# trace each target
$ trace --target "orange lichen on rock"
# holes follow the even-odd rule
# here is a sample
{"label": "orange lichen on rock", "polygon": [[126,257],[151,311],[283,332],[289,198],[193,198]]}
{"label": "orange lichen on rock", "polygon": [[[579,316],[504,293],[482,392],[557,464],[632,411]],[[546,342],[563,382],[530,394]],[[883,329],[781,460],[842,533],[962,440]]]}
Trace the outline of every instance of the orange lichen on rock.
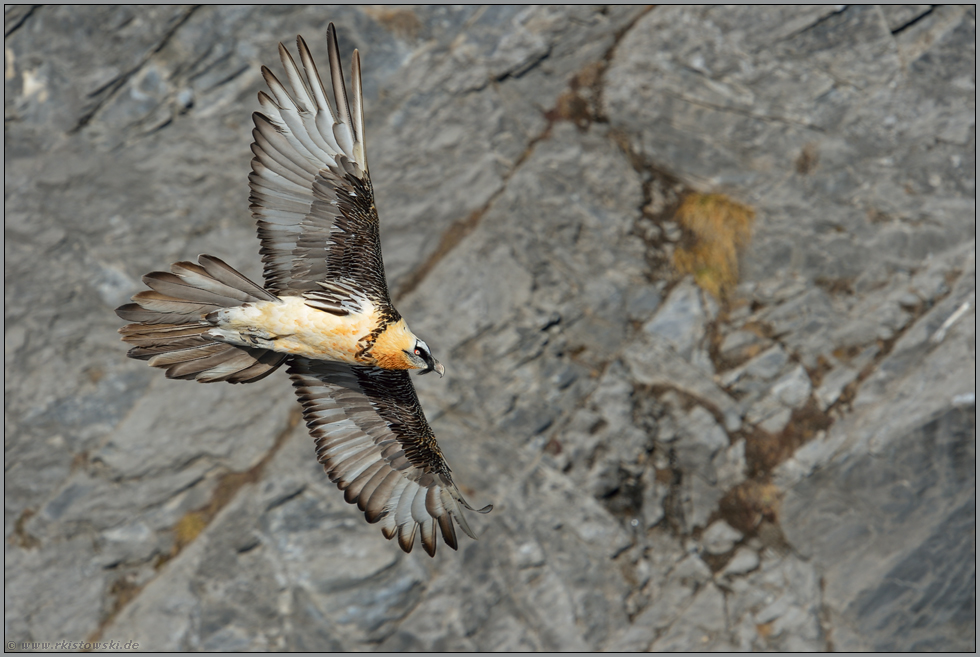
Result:
{"label": "orange lichen on rock", "polygon": [[683,199],[675,214],[675,219],[685,232],[685,238],[673,253],[673,265],[680,274],[692,274],[700,287],[719,298],[725,296],[737,282],[739,274],[738,259],[741,252],[749,242],[755,213],[752,208],[738,203],[721,194],[708,194],[690,193]]}

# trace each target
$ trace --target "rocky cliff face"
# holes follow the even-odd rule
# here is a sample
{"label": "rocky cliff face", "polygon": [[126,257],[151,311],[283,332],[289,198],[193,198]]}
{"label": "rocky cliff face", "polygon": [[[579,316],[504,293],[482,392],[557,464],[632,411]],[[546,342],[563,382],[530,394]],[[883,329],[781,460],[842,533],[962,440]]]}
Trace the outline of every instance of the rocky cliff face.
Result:
{"label": "rocky cliff face", "polygon": [[[131,640],[145,649],[622,650],[971,650],[975,643],[975,12],[971,7],[734,8],[7,8],[5,16],[5,640]],[[416,379],[423,405],[463,488],[474,504],[495,503],[491,515],[470,518],[480,539],[436,556],[404,555],[344,501],[320,470],[284,373],[247,387],[174,381],[125,356],[112,310],[140,288],[139,276],[204,252],[219,256],[257,280],[260,268],[247,199],[250,133],[261,62],[277,68],[275,44],[303,33],[321,60],[328,21],[337,23],[344,55],[359,47],[365,66],[368,142],[389,278],[400,309],[448,369],[444,380]]]}

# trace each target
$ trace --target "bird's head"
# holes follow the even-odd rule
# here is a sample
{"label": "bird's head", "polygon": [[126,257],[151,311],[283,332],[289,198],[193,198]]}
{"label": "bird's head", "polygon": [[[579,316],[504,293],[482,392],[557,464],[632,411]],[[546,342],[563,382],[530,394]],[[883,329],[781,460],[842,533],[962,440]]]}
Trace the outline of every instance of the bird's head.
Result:
{"label": "bird's head", "polygon": [[377,366],[387,369],[414,369],[421,370],[421,375],[435,370],[441,377],[445,371],[444,367],[432,357],[429,347],[410,330],[403,318],[387,326],[383,332],[377,337],[369,353]]}
{"label": "bird's head", "polygon": [[413,369],[419,369],[423,370],[418,374],[425,374],[432,371],[436,372],[442,377],[445,372],[444,366],[432,357],[430,350],[425,342],[415,337],[415,343],[411,351],[407,350],[405,352],[408,357],[410,362],[414,365]]}

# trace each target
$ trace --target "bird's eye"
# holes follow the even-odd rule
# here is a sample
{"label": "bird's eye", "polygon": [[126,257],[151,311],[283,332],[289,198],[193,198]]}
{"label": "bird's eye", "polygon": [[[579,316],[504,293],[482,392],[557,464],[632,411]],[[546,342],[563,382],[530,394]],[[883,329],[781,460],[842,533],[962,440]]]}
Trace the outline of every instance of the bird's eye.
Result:
{"label": "bird's eye", "polygon": [[422,352],[421,349],[416,348],[415,350],[415,354],[419,356],[422,356]]}

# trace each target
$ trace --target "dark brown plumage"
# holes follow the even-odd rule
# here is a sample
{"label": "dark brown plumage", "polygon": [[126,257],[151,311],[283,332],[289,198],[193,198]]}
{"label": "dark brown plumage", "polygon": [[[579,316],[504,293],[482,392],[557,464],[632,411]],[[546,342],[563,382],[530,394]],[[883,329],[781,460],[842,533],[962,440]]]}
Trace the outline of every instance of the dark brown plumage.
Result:
{"label": "dark brown plumage", "polygon": [[[288,370],[304,410],[304,417],[315,441],[318,457],[328,475],[345,493],[346,502],[357,504],[370,522],[380,522],[384,535],[389,539],[398,534],[401,548],[410,552],[415,531],[420,528],[423,548],[432,556],[435,552],[435,529],[438,525],[447,544],[456,549],[457,539],[451,518],[455,518],[465,532],[475,538],[464,517],[451,510],[459,505],[472,509],[459,493],[420,406],[408,373],[298,358],[293,358]],[[489,505],[478,512],[487,513]]]}

